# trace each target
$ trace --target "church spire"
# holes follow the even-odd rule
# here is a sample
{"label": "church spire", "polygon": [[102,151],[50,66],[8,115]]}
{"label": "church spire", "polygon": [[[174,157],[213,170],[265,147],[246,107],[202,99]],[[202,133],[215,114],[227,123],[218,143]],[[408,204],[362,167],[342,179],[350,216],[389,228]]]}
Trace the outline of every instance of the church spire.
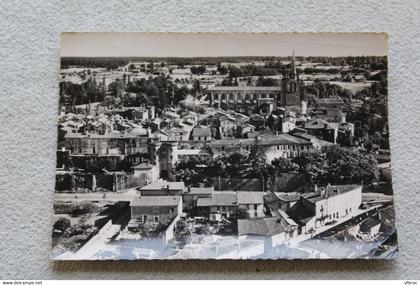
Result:
{"label": "church spire", "polygon": [[292,58],[290,66],[290,78],[292,79],[296,79],[296,68],[295,59],[294,48],[292,51]]}

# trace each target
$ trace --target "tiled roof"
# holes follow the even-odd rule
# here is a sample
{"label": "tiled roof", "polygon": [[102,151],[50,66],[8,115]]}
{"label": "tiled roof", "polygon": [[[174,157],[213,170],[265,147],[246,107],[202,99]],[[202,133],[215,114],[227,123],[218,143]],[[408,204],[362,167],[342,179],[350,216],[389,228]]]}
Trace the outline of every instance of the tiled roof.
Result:
{"label": "tiled roof", "polygon": [[111,133],[110,133],[102,135],[95,133],[81,134],[83,133],[67,133],[65,136],[65,138],[102,138],[117,139],[137,138],[137,135],[127,133],[113,132]]}
{"label": "tiled roof", "polygon": [[230,191],[219,191],[217,192],[213,192],[213,194],[211,198],[199,198],[197,201],[197,206],[203,206],[201,207],[208,206],[233,206],[237,205],[237,196],[236,192]]}
{"label": "tiled roof", "polygon": [[290,193],[284,192],[279,192],[274,194],[281,200],[287,202],[291,202],[298,201],[300,198],[300,194],[296,192],[288,192]]}
{"label": "tiled roof", "polygon": [[289,228],[278,222],[279,218],[273,217],[268,218],[246,219],[238,219],[238,235],[257,235],[270,236],[278,234],[285,231]]}
{"label": "tiled roof", "polygon": [[177,206],[182,198],[178,196],[143,196],[145,197],[135,198],[135,199],[131,201],[130,206]]}
{"label": "tiled roof", "polygon": [[263,192],[255,192],[251,191],[247,192],[241,191],[243,192],[237,192],[237,198],[238,204],[263,204],[264,200],[263,199]]}
{"label": "tiled roof", "polygon": [[305,124],[304,128],[307,129],[318,129],[325,128],[326,125],[328,129],[334,129],[331,125],[331,124],[326,121],[322,119],[316,119],[306,123]]}
{"label": "tiled roof", "polygon": [[211,136],[211,129],[209,127],[203,126],[198,126],[194,127],[192,132],[192,136],[203,137],[207,137]]}
{"label": "tiled roof", "polygon": [[277,91],[277,92],[281,91],[281,87],[279,86],[268,87],[258,86],[217,86],[213,87],[210,87],[206,90],[211,91],[257,91]]}

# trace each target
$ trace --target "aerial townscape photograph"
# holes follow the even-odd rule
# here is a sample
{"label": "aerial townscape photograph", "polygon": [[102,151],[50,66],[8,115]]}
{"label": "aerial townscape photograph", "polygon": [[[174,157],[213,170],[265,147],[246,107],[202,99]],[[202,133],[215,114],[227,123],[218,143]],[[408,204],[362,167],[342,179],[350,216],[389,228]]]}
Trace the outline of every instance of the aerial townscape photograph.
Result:
{"label": "aerial townscape photograph", "polygon": [[388,119],[388,40],[385,33],[315,34],[228,34],[62,33],[57,118],[57,149],[51,258],[55,260],[216,259],[389,259],[398,256],[391,172]]}

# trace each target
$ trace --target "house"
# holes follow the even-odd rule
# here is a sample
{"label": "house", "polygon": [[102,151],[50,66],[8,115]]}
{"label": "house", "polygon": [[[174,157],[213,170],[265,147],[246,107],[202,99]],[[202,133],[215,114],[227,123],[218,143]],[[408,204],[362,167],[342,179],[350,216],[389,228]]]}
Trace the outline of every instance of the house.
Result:
{"label": "house", "polygon": [[352,140],[354,136],[354,130],[355,128],[353,123],[345,122],[341,122],[343,123],[339,123],[338,130],[337,142],[341,144],[341,145],[348,146],[352,145]]}
{"label": "house", "polygon": [[132,177],[130,181],[129,187],[144,186],[150,183],[156,182],[158,180],[159,176],[159,172],[157,166],[146,162],[144,162],[133,166],[133,173]]}
{"label": "house", "polygon": [[194,112],[191,112],[191,110],[188,114],[183,117],[182,116],[182,120],[183,122],[187,122],[195,124],[198,122],[199,115]]}
{"label": "house", "polygon": [[300,233],[310,233],[321,226],[329,223],[333,223],[349,216],[356,215],[362,202],[362,185],[330,185],[321,188],[317,188],[312,192],[302,194],[300,200],[286,212],[300,227]]}
{"label": "house", "polygon": [[246,138],[248,134],[248,133],[252,133],[255,132],[255,126],[248,123],[243,124],[240,128],[240,135],[241,137]]}
{"label": "house", "polygon": [[265,120],[264,117],[258,114],[252,114],[248,117],[250,117],[250,119],[249,123],[255,126],[257,130],[262,129],[263,129],[265,124]]}
{"label": "house", "polygon": [[197,207],[199,211],[203,214],[208,216],[211,221],[215,221],[219,222],[224,219],[228,219],[232,216],[237,213],[238,208],[237,197],[237,193],[233,191],[214,191],[211,197],[197,199]]}
{"label": "house", "polygon": [[264,211],[264,204],[263,193],[261,192],[248,192],[238,191],[237,194],[237,203],[239,207],[240,210],[244,210],[247,214],[247,218],[258,218],[263,217],[265,216]]}
{"label": "house", "polygon": [[286,133],[290,132],[292,130],[296,127],[296,119],[294,115],[289,114],[285,116],[281,115],[279,117],[278,127],[279,131]]}
{"label": "house", "polygon": [[143,224],[154,225],[152,226],[161,225],[167,225],[171,224],[174,219],[179,218],[182,212],[182,198],[178,196],[151,196],[147,197],[137,197],[130,202],[130,210],[131,216],[130,221],[128,225],[128,230],[134,230]]}
{"label": "house", "polygon": [[168,140],[173,141],[187,141],[189,140],[190,132],[187,130],[181,127],[172,127],[172,128],[166,131],[166,132],[168,135]]}
{"label": "house", "polygon": [[292,238],[298,236],[298,225],[294,221],[287,217],[283,212],[281,216],[275,217],[270,217],[251,219],[238,219],[238,236],[253,236],[253,238],[261,237],[264,242],[264,251],[270,254],[273,250],[273,247],[283,244]]}
{"label": "house", "polygon": [[171,120],[172,121],[176,121],[176,122],[180,120],[180,115],[175,112],[171,110],[166,110],[162,113],[162,117],[165,119]]}
{"label": "house", "polygon": [[346,120],[346,113],[344,113],[341,109],[333,108],[317,108],[319,109],[315,109],[310,112],[310,117],[313,119],[322,119],[330,123],[334,123],[332,122],[338,123],[345,122]]}
{"label": "house", "polygon": [[220,125],[220,129],[221,137],[223,138],[234,137],[235,132],[236,128],[236,120],[230,116],[226,115],[219,118]]}
{"label": "house", "polygon": [[308,134],[313,135],[323,140],[329,141],[330,142],[336,144],[337,140],[338,132],[338,125],[335,123],[328,123],[327,121],[320,119],[316,119],[305,123],[304,128],[307,132]]}
{"label": "house", "polygon": [[146,136],[148,135],[148,131],[142,127],[140,126],[138,126],[134,128],[129,132],[131,135],[140,136]]}
{"label": "house", "polygon": [[322,98],[316,98],[314,99],[315,103],[315,106],[318,108],[324,108],[329,109],[333,108],[342,109],[345,105],[343,99],[337,96],[330,96],[332,97]]}
{"label": "house", "polygon": [[103,135],[112,131],[111,125],[109,122],[105,122],[96,120],[91,122],[90,122],[80,128],[82,131],[82,133],[89,133],[87,132]]}
{"label": "house", "polygon": [[123,159],[126,155],[138,157],[141,154],[148,154],[148,140],[147,136],[141,136],[137,134],[125,133],[127,132],[122,133],[114,131],[114,132],[103,134],[89,133],[85,134],[77,133],[67,133],[64,137],[66,149],[70,150],[70,156],[87,156],[118,157],[118,159]]}
{"label": "house", "polygon": [[197,206],[202,214],[209,216],[210,221],[215,221],[219,222],[224,219],[228,219],[242,211],[245,213],[247,218],[257,218],[264,217],[264,205],[263,194],[262,192],[224,191],[213,191],[210,197],[197,197]]}
{"label": "house", "polygon": [[380,232],[381,226],[381,222],[378,217],[369,217],[360,224],[358,234],[362,239],[367,240],[371,240],[378,236]]}
{"label": "house", "polygon": [[210,146],[215,157],[224,153],[229,154],[237,152],[242,153],[246,153],[250,151],[253,146],[257,145],[263,149],[266,156],[267,162],[271,163],[273,159],[282,157],[287,158],[299,156],[301,152],[308,150],[312,148],[312,143],[308,140],[292,136],[288,134],[283,133],[278,135],[271,135],[266,137],[258,136],[254,138],[242,139],[232,139],[216,140],[211,143]]}
{"label": "house", "polygon": [[296,204],[300,199],[300,194],[296,192],[274,192],[264,195],[264,202],[268,209],[269,209],[273,216],[275,216],[279,215],[278,212],[279,209],[285,211],[286,211]]}
{"label": "house", "polygon": [[149,110],[144,107],[140,107],[140,108],[133,110],[131,110],[131,115],[129,118],[136,122],[140,122],[145,121],[149,119]]}
{"label": "house", "polygon": [[164,132],[161,130],[157,130],[151,134],[150,138],[155,139],[158,141],[168,141],[169,139],[169,138],[168,134]]}
{"label": "house", "polygon": [[381,132],[383,131],[386,121],[382,116],[378,114],[373,114],[375,115],[370,116],[367,121],[368,122],[369,130],[372,133],[376,131]]}
{"label": "house", "polygon": [[321,150],[323,147],[328,146],[332,146],[335,144],[334,143],[324,140],[320,139],[317,137],[313,135],[308,134],[307,130],[299,128],[296,128],[290,132],[291,135],[297,137],[308,140],[308,141],[312,143],[313,148]]}
{"label": "house", "polygon": [[147,185],[143,187],[139,190],[141,194],[142,198],[144,196],[168,196],[181,195],[185,190],[185,186],[184,182],[178,182],[158,181],[160,182],[155,182]]}
{"label": "house", "polygon": [[193,158],[201,160],[212,157],[211,156],[210,153],[204,149],[201,148],[197,149],[178,149],[178,162],[186,162]]}
{"label": "house", "polygon": [[195,127],[194,127],[192,131],[192,140],[195,141],[211,141],[212,137],[212,133],[210,128],[205,126],[200,125]]}
{"label": "house", "polygon": [[207,187],[203,184],[202,184],[198,186],[200,187],[187,187],[185,192],[182,194],[183,206],[184,210],[190,210],[196,207],[198,199],[203,198],[211,198],[213,194],[214,190],[214,186],[208,187]]}

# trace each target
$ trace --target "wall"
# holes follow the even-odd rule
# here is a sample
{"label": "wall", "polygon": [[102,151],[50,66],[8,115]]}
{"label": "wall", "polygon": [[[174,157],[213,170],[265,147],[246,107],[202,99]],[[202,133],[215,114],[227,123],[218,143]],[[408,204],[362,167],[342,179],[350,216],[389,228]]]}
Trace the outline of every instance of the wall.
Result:
{"label": "wall", "polygon": [[[417,209],[420,202],[418,191],[420,162],[419,133],[414,122],[420,122],[420,83],[419,79],[420,63],[420,7],[417,0],[384,1],[304,0],[297,1],[197,0],[140,1],[128,0],[93,1],[2,0],[0,4],[0,39],[1,75],[0,86],[2,102],[0,109],[1,156],[0,173],[0,230],[3,234],[0,249],[0,278],[46,279],[89,278],[107,279],[112,278],[226,278],[233,279],[256,278],[363,278],[407,279],[420,277],[418,262],[420,258],[420,221]],[[390,262],[361,260],[345,261],[191,261],[109,262],[52,262],[49,257],[51,247],[52,205],[54,184],[59,56],[59,34],[64,31],[122,31],[235,32],[334,31],[384,31],[389,33],[389,65],[390,91],[389,104],[393,177],[400,248],[400,258]]]}

